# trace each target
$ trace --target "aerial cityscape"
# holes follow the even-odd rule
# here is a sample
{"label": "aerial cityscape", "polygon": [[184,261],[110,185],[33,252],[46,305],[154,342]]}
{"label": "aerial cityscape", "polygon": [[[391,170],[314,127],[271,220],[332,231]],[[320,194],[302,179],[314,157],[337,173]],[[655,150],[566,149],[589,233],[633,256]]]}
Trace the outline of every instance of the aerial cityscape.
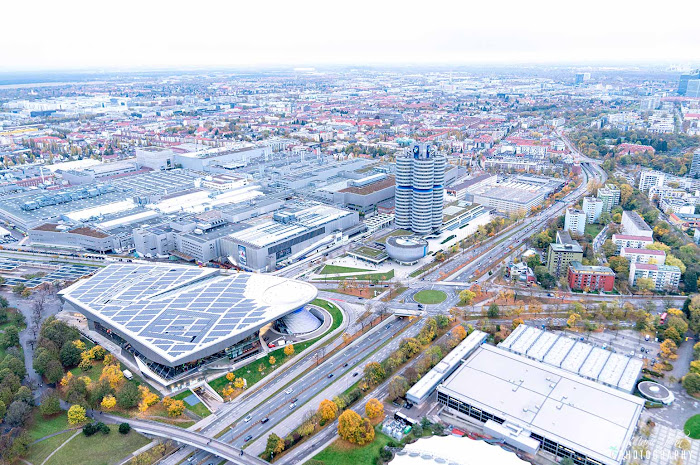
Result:
{"label": "aerial cityscape", "polygon": [[[0,33],[11,46],[0,56],[0,463],[34,465],[296,465],[483,465],[691,465],[700,463],[700,35],[683,30],[639,55],[625,25],[582,43],[575,27],[551,26],[561,40],[524,28],[523,44],[506,30],[521,14],[540,25],[556,20],[512,5],[501,35],[426,13],[426,29],[398,44],[400,23],[419,10],[396,12],[361,1],[340,22],[358,24],[355,37],[337,38],[324,4],[293,6],[224,6],[208,26],[200,11],[192,12],[189,39],[160,37],[166,25],[188,24],[175,6],[156,21],[153,5],[143,5],[142,16],[159,23],[138,38],[124,11],[104,12],[96,25],[96,11],[57,12],[51,5],[35,19],[38,30],[55,14],[75,29],[58,37],[20,39],[16,23]],[[242,24],[235,38],[218,28],[235,12],[231,30],[246,17],[270,15],[268,28],[300,29],[298,37]],[[393,22],[368,42],[369,32],[383,18]],[[12,5],[8,17],[32,13],[24,6]]]}

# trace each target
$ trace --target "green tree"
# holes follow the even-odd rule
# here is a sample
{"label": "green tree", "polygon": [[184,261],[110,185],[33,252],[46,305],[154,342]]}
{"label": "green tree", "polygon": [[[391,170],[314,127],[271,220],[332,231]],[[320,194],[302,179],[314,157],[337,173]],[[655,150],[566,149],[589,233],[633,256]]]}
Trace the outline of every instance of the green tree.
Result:
{"label": "green tree", "polygon": [[136,384],[131,382],[127,382],[120,388],[116,395],[117,401],[117,405],[121,408],[125,409],[129,409],[135,407],[140,402],[141,395]]}
{"label": "green tree", "polygon": [[682,384],[683,386],[690,395],[694,395],[700,392],[700,374],[694,373],[688,373],[683,377]]}
{"label": "green tree", "polygon": [[17,327],[11,325],[6,327],[2,336],[0,343],[4,349],[11,347],[19,346],[20,344],[19,335],[19,331]]}
{"label": "green tree", "polygon": [[491,303],[487,311],[487,315],[488,317],[493,319],[498,318],[500,314],[499,307],[495,302]]}
{"label": "green tree", "polygon": [[67,368],[71,368],[76,366],[80,363],[81,359],[81,350],[72,343],[65,343],[60,352],[60,359],[63,366]]}

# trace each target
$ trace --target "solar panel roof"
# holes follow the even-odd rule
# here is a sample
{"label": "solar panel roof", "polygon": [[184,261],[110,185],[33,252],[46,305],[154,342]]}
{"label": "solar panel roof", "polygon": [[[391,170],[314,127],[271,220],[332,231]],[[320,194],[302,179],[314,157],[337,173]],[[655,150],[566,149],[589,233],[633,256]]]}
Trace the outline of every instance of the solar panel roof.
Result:
{"label": "solar panel roof", "polygon": [[61,291],[61,295],[89,318],[96,320],[116,331],[136,347],[146,347],[157,362],[175,365],[195,360],[219,351],[253,331],[301,307],[315,298],[317,290],[310,284],[270,275],[246,273],[226,273],[217,269],[175,265],[125,263],[109,265],[88,278]]}

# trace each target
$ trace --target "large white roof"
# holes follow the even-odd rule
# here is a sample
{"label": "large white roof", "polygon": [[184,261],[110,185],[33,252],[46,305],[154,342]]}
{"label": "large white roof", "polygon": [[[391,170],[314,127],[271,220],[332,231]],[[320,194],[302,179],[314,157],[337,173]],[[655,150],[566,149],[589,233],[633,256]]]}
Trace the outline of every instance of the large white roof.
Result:
{"label": "large white roof", "polygon": [[225,347],[228,341],[234,343],[236,339],[305,305],[316,297],[317,289],[310,284],[270,275],[243,273],[225,273],[217,269],[178,265],[177,264],[110,264],[88,279],[82,280],[61,291],[62,296],[81,312],[113,329],[136,346],[141,346],[163,360],[157,362],[175,365],[200,358]]}
{"label": "large white roof", "polygon": [[439,387],[440,391],[499,417],[509,422],[584,454],[603,463],[619,463],[629,443],[644,404],[643,399],[583,378],[575,374],[524,357],[496,347],[483,345],[446,381]]}

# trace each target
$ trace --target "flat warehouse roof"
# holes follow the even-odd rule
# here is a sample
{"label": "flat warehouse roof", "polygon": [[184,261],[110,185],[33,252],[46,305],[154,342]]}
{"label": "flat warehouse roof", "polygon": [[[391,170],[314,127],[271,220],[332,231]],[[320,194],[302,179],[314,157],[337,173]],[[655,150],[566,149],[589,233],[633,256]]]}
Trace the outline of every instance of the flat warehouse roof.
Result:
{"label": "flat warehouse roof", "polygon": [[606,464],[620,463],[627,448],[644,405],[643,399],[583,378],[577,375],[507,351],[497,347],[482,345],[437,389],[445,394],[488,412],[525,429]]}
{"label": "flat warehouse roof", "polygon": [[62,297],[90,319],[95,320],[118,333],[146,356],[156,362],[174,366],[217,353],[261,327],[301,307],[314,299],[317,293],[316,288],[310,284],[269,275],[245,273],[225,273],[216,269],[177,265],[110,264],[88,279],[80,281],[61,291]]}

